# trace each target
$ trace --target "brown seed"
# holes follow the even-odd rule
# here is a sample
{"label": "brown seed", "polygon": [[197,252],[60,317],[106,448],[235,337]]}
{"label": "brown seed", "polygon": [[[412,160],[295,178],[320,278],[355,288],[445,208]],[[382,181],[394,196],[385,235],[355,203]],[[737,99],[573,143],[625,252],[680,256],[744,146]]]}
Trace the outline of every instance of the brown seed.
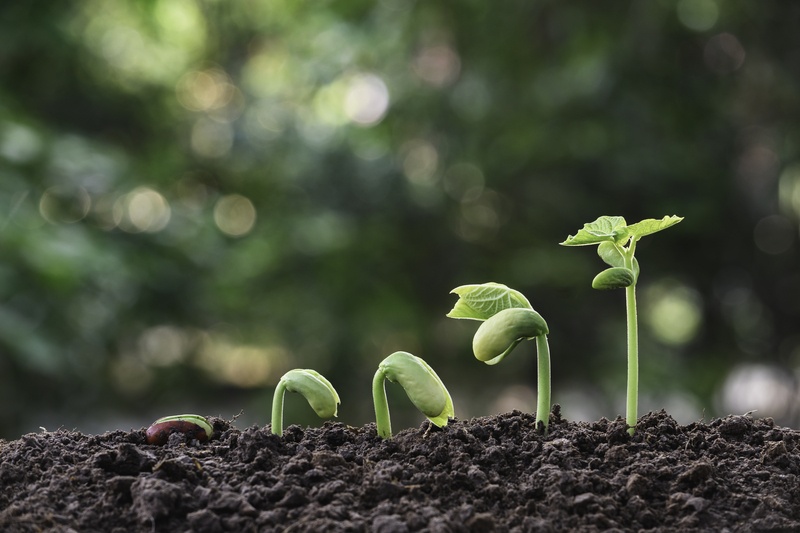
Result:
{"label": "brown seed", "polygon": [[155,445],[163,445],[167,443],[170,434],[175,432],[182,433],[189,439],[195,439],[201,442],[208,441],[208,434],[205,428],[193,422],[184,420],[167,420],[169,421],[156,422],[149,427],[146,432],[146,440],[148,444]]}

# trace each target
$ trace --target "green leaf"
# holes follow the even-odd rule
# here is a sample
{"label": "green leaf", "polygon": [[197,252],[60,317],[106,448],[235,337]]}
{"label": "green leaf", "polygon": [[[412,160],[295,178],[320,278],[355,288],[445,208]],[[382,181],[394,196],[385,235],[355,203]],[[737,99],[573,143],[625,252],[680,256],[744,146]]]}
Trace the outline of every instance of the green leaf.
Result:
{"label": "green leaf", "polygon": [[[617,245],[612,242],[607,241],[599,244],[597,251],[598,255],[607,265],[614,267],[625,267],[625,261],[623,253]],[[633,264],[634,282],[638,278],[640,270],[638,260],[634,257],[632,262]]]}
{"label": "green leaf", "polygon": [[646,219],[631,225],[627,228],[630,236],[637,240],[644,236],[658,232],[670,227],[682,221],[683,217],[674,216],[666,216],[659,220],[657,219]]}
{"label": "green leaf", "polygon": [[599,244],[597,251],[598,255],[607,265],[614,267],[625,267],[625,261],[623,253],[614,242],[606,241]]}
{"label": "green leaf", "polygon": [[603,242],[624,243],[629,237],[628,227],[624,218],[620,216],[602,216],[592,222],[585,224],[583,228],[577,232],[574,236],[570,235],[567,239],[559,244],[567,246],[580,246],[598,244]]}
{"label": "green leaf", "polygon": [[491,282],[482,284],[463,285],[452,290],[450,294],[457,294],[459,298],[454,307],[446,316],[451,318],[462,319],[485,320],[503,310],[511,308],[523,308],[532,309],[531,305],[523,294],[502,284]]}

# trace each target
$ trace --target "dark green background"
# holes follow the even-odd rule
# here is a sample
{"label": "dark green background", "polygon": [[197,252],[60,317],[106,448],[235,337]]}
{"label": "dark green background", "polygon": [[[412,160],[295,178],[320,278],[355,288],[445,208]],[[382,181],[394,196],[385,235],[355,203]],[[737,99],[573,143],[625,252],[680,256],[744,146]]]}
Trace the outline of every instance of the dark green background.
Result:
{"label": "dark green background", "polygon": [[[149,0],[136,2],[7,2],[0,10],[0,437],[61,427],[93,432],[143,426],[158,416],[188,412],[240,417],[237,424],[268,424],[273,385],[290,367],[314,368],[332,380],[343,400],[338,420],[357,426],[372,420],[370,381],[380,359],[399,349],[425,357],[450,388],[459,417],[472,417],[516,408],[534,410],[536,381],[533,343],[522,344],[501,366],[487,367],[471,357],[470,339],[477,323],[443,318],[456,300],[448,291],[461,284],[498,281],[522,291],[550,324],[554,397],[568,419],[613,417],[624,411],[625,345],[623,292],[593,292],[589,282],[603,265],[590,248],[568,249],[557,244],[600,214],[623,215],[630,222],[677,213],[685,221],[640,243],[641,411],[665,408],[682,422],[753,409],[786,425],[800,425],[795,374],[800,366],[800,274],[797,239],[800,210],[800,3],[698,0],[633,2],[475,1]],[[396,386],[389,387],[396,430],[422,421]],[[286,423],[318,424],[299,397],[287,398]],[[388,108],[362,123],[353,120],[388,93]]]}

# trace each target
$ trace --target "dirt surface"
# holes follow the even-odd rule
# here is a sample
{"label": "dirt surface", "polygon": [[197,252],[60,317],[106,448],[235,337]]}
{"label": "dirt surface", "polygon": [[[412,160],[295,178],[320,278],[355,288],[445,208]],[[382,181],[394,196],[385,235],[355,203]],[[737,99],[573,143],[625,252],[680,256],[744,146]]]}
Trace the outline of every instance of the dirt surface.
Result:
{"label": "dirt surface", "polygon": [[442,431],[425,423],[382,442],[372,424],[357,429],[333,422],[312,430],[290,425],[281,437],[272,436],[268,427],[239,430],[223,420],[212,417],[215,433],[209,443],[187,442],[183,435],[173,434],[165,446],[145,445],[145,430],[117,431],[95,436],[66,431],[33,433],[11,442],[0,442],[0,531],[130,532],[366,531],[384,533],[412,531],[452,532],[606,530],[800,531],[800,432],[774,426],[772,420],[737,416],[681,426],[663,411],[643,416],[634,437],[629,436],[623,420],[574,423],[561,420],[556,407],[547,437],[536,434],[533,415],[516,412],[466,421],[454,420]]}

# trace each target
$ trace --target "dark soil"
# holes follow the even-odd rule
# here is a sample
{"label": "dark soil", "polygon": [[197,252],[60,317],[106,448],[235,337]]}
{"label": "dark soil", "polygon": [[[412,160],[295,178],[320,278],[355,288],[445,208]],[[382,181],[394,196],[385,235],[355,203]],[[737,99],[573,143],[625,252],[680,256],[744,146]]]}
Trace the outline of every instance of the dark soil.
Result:
{"label": "dark soil", "polygon": [[123,532],[367,531],[389,533],[412,531],[453,532],[600,530],[800,531],[800,432],[774,426],[772,420],[738,416],[681,426],[663,411],[643,416],[634,437],[628,434],[623,420],[576,423],[562,421],[556,408],[547,437],[535,433],[533,416],[516,412],[466,421],[456,420],[441,430],[424,423],[420,428],[399,432],[391,441],[377,438],[374,425],[356,428],[333,422],[316,429],[287,428],[282,438],[271,435],[268,428],[251,427],[240,431],[222,419],[212,419],[216,433],[208,443],[188,442],[182,434],[172,434],[166,446],[145,445],[145,430],[117,431],[95,436],[66,431],[29,434],[14,442],[0,442],[0,531]]}

